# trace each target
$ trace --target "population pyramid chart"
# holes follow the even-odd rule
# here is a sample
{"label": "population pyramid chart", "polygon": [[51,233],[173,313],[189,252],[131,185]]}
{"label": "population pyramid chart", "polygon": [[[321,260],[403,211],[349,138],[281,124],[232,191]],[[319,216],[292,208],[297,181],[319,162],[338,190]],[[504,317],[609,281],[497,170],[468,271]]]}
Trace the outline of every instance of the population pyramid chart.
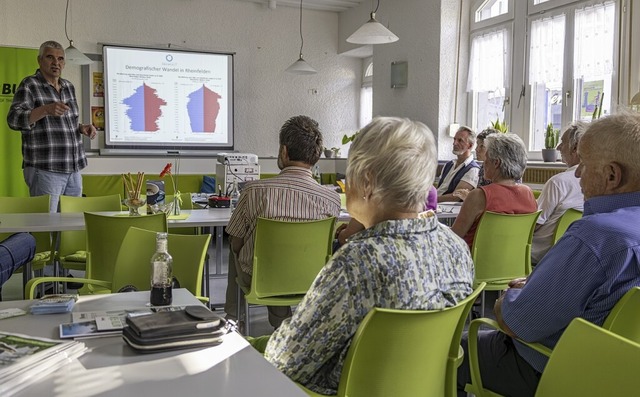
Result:
{"label": "population pyramid chart", "polygon": [[219,101],[222,97],[217,93],[203,85],[201,88],[189,95],[189,101],[187,105],[187,110],[190,120],[191,130],[194,132],[216,132],[216,121],[220,108]]}
{"label": "population pyramid chart", "polygon": [[125,113],[130,120],[131,131],[158,131],[158,120],[162,114],[161,107],[168,105],[166,101],[159,97],[156,90],[143,83],[142,85],[135,89],[135,93],[122,101],[128,108]]}
{"label": "population pyramid chart", "polygon": [[233,131],[232,60],[228,55],[151,50],[134,50],[127,48],[119,48],[105,51],[105,99],[107,130],[105,136],[106,144],[166,147],[212,147],[232,144]]}

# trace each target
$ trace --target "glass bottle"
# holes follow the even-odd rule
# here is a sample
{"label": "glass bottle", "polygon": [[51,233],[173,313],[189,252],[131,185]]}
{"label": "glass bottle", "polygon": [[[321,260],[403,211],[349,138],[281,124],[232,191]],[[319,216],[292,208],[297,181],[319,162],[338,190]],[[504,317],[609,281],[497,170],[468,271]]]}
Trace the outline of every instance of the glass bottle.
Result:
{"label": "glass bottle", "polygon": [[319,165],[316,164],[313,168],[312,172],[313,176],[314,179],[320,184],[322,184],[322,181],[320,169]]}
{"label": "glass bottle", "polygon": [[168,251],[168,244],[167,233],[160,233],[156,234],[156,251],[151,259],[151,274],[150,285],[151,289],[150,296],[150,304],[153,306],[164,306],[171,305],[172,301],[172,258]]}
{"label": "glass bottle", "polygon": [[237,180],[234,179],[233,184],[232,190],[230,194],[230,208],[232,212],[237,206],[240,194],[237,183]]}

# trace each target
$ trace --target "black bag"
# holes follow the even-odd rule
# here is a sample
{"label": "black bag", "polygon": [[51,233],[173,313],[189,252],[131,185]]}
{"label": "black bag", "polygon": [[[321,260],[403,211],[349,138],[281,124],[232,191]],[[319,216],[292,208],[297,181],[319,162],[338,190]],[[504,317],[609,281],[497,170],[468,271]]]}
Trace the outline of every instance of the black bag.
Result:
{"label": "black bag", "polygon": [[184,310],[153,313],[154,314],[126,318],[127,327],[123,328],[123,338],[128,345],[140,352],[154,352],[188,348],[211,346],[222,343],[222,336],[226,333],[225,320],[213,313],[203,306],[187,306]]}

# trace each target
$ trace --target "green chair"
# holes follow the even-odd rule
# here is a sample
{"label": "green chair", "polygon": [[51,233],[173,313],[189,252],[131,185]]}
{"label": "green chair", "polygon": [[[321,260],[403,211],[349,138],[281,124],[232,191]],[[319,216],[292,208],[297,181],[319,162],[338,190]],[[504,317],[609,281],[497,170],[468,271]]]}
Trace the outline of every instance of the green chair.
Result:
{"label": "green chair", "polygon": [[[86,231],[65,231],[60,233],[60,242],[58,252],[58,260],[64,269],[85,270],[86,266]],[[84,197],[60,196],[60,213],[66,213],[90,212],[107,211],[121,211],[121,197],[118,193],[113,195],[89,197]]]}
{"label": "green chair", "polygon": [[[150,283],[150,259],[156,248],[156,232],[135,227],[131,227],[126,234],[117,256],[112,285],[112,291],[118,291],[124,287],[131,285],[140,290],[148,290]],[[181,288],[185,288],[201,300],[207,301],[208,298],[202,297],[202,279],[204,262],[211,236],[207,235],[190,235],[168,234],[168,250],[173,259],[173,274],[178,281]]]}
{"label": "green chair", "polygon": [[532,189],[532,193],[533,193],[535,199],[538,199],[541,194],[541,190],[536,190]]}
{"label": "green chair", "polygon": [[[332,255],[332,246],[335,217],[318,220],[299,222],[288,222],[268,219],[259,217],[257,221],[255,236],[252,280],[250,290],[243,287],[238,288],[238,303],[237,318],[241,321],[245,317],[245,334],[249,335],[250,331],[249,316],[249,304],[253,304],[273,306],[290,306],[298,304],[306,293],[316,276]],[[244,306],[244,317],[242,311]]]}
{"label": "green chair", "polygon": [[579,219],[583,217],[583,212],[579,210],[571,208],[569,209],[561,216],[556,225],[553,236],[553,244],[557,243],[557,242],[564,234],[570,225],[570,224]]}
{"label": "green chair", "polygon": [[[637,317],[640,312],[640,287],[635,287],[627,291],[623,297],[618,301],[609,314],[602,327],[602,328],[640,344],[640,319]],[[481,318],[472,321],[469,327],[468,337],[469,343],[469,359],[472,384],[466,384],[465,390],[479,397],[489,396],[491,397],[502,396],[483,387],[479,369],[479,362],[477,350],[477,340],[479,328],[484,325],[499,331],[504,332],[496,321],[488,318]],[[553,350],[539,343],[526,342],[518,338],[515,338],[521,343],[531,348],[548,357],[552,355]]]}
{"label": "green chair", "polygon": [[[385,397],[390,396],[401,397],[408,396],[438,397],[455,395],[457,365],[450,365],[459,358],[461,333],[467,314],[481,290],[481,285],[469,296],[455,306],[440,310],[423,311],[419,310],[400,310],[373,308],[361,322],[351,342],[342,371],[337,393],[340,397]],[[300,386],[310,396],[323,396],[304,387]]]}
{"label": "green chair", "polygon": [[[0,197],[0,213],[8,214],[9,213],[49,213],[50,195],[43,195],[34,197]],[[35,232],[31,233],[36,240],[36,254],[30,264],[32,271],[43,269],[46,264],[53,263],[54,258],[51,254],[52,247],[51,234],[48,232]],[[15,233],[0,233],[0,241],[5,239]],[[24,283],[26,286],[27,280],[32,276],[27,272],[23,272]],[[22,269],[17,270],[22,272]]]}
{"label": "green chair", "polygon": [[640,355],[640,344],[620,336],[612,332],[599,327],[581,318],[575,318],[565,331],[557,344],[541,377],[535,396],[540,397],[573,396],[590,397],[613,396],[629,396],[638,395],[640,388],[640,378],[638,374],[638,359]]}
{"label": "green chair", "polygon": [[602,327],[616,334],[636,342],[640,344],[640,317],[637,316],[640,312],[640,287],[634,287],[629,290],[616,304],[607,317]]}
{"label": "green chair", "polygon": [[[488,283],[485,290],[498,291],[505,289],[510,281],[516,278],[527,276],[531,271],[531,244],[536,221],[540,212],[525,214],[505,214],[486,211],[481,218],[475,234],[471,252],[475,267],[475,285],[484,282]],[[485,301],[483,290],[481,312],[483,317]]]}
{"label": "green chair", "polygon": [[[87,245],[87,255],[86,278],[74,278],[73,282],[86,283],[78,292],[82,294],[110,293],[111,289],[110,284],[112,283],[117,253],[121,246],[125,236],[131,226],[161,232],[167,232],[167,222],[165,213],[153,215],[132,217],[128,216],[112,216],[86,213],[84,214]],[[29,299],[33,298],[35,286],[43,282],[70,281],[65,277],[43,277],[31,280],[25,289],[25,296]],[[87,280],[99,280],[108,284],[103,285],[87,282]]]}

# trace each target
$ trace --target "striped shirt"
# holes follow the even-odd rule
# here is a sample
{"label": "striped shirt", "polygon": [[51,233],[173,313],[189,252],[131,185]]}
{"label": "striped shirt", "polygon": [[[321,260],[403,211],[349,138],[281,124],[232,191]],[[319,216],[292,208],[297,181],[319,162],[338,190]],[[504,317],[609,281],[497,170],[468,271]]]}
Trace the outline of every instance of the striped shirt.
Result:
{"label": "striped shirt", "polygon": [[[522,289],[506,290],[501,308],[504,322],[520,338],[529,342],[539,342],[551,348],[555,346],[565,329],[574,318],[579,317],[601,326],[616,302],[631,288],[640,285],[640,192],[592,197],[584,203],[584,217],[572,223],[558,243],[552,247],[535,268]],[[543,372],[548,358],[517,342],[515,346],[519,354],[539,372]]]}
{"label": "striped shirt", "polygon": [[320,185],[313,178],[310,169],[299,167],[286,167],[277,177],[248,183],[240,196],[237,206],[232,215],[226,230],[229,235],[243,239],[243,245],[238,254],[238,261],[243,271],[248,274],[252,274],[254,240],[257,217],[286,221],[301,221],[314,220],[338,216],[340,211],[340,197],[334,190]]}
{"label": "striped shirt", "polygon": [[[82,135],[79,129],[79,109],[76,99],[74,86],[67,80],[59,78],[60,92],[48,83],[39,70],[34,75],[24,78],[15,94],[7,117],[7,121],[10,128],[22,132],[22,143],[23,167],[32,167],[52,172],[67,173],[77,172],[86,167],[87,161],[83,145]],[[62,116],[46,116],[33,124],[29,124],[29,118],[33,109],[58,101],[66,104],[70,109]]]}

